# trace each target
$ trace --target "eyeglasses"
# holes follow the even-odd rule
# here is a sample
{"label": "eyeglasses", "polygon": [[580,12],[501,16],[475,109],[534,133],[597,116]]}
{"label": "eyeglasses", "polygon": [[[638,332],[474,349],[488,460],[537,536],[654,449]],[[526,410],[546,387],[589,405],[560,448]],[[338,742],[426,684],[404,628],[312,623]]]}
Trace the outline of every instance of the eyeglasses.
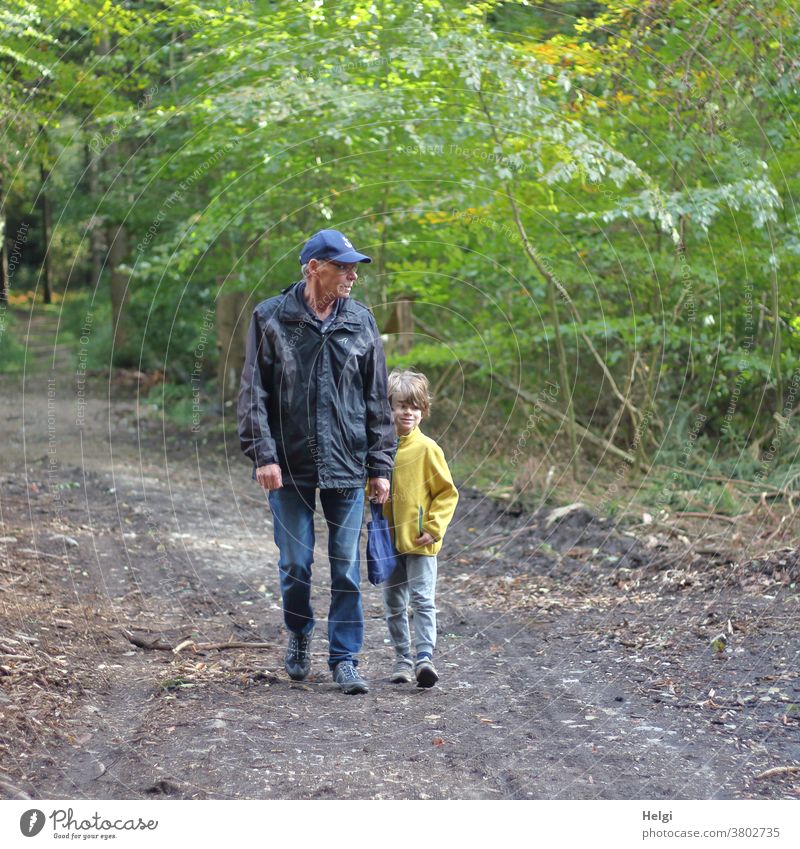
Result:
{"label": "eyeglasses", "polygon": [[358,263],[345,264],[337,262],[332,260],[325,261],[334,267],[339,273],[344,274],[348,274],[357,270]]}

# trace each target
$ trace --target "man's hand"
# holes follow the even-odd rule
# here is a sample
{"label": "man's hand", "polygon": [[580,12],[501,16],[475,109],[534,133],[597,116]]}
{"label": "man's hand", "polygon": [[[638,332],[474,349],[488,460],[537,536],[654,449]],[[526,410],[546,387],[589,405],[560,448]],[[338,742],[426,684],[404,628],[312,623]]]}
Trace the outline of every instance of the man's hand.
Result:
{"label": "man's hand", "polygon": [[388,480],[384,478],[370,478],[368,481],[368,496],[370,501],[380,505],[384,504],[388,500],[390,492],[390,485]]}
{"label": "man's hand", "polygon": [[278,464],[270,464],[256,468],[256,478],[258,482],[264,489],[269,491],[279,489],[283,487],[281,469]]}
{"label": "man's hand", "polygon": [[426,546],[432,544],[436,541],[432,535],[425,530],[421,535],[414,540],[415,546],[420,547]]}

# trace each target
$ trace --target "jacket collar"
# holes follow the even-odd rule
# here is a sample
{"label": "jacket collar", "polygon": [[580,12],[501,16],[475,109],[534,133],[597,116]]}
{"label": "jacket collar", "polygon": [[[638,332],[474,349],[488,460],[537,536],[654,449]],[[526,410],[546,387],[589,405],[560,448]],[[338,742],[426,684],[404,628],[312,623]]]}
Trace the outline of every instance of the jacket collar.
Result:
{"label": "jacket collar", "polygon": [[[312,322],[300,293],[302,280],[291,284],[282,290],[283,302],[279,310],[279,318],[285,321]],[[360,322],[350,298],[340,299],[338,312],[331,324],[331,328],[346,324],[350,326],[360,326]]]}

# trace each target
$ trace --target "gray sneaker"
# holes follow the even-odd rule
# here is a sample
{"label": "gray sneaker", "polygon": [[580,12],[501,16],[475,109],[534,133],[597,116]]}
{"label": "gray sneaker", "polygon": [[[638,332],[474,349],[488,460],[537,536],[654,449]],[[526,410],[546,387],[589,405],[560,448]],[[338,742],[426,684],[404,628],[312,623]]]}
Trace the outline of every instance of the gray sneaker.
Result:
{"label": "gray sneaker", "polygon": [[333,676],[334,680],[345,694],[362,694],[368,692],[368,687],[366,682],[359,674],[353,663],[349,661],[342,661],[338,663],[333,671]]}
{"label": "gray sneaker", "polygon": [[390,683],[411,683],[414,677],[414,670],[413,663],[410,659],[402,658],[398,658],[395,663],[389,679]]}
{"label": "gray sneaker", "polygon": [[430,688],[434,686],[438,680],[439,676],[431,660],[424,659],[415,663],[415,675],[418,686],[422,688]]}

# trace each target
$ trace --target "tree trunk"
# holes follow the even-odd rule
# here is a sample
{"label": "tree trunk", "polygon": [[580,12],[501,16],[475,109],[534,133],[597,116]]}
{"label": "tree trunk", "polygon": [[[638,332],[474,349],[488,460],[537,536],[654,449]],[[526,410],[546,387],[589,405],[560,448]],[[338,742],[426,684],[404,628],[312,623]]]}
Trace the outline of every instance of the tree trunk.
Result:
{"label": "tree trunk", "polygon": [[51,213],[49,199],[47,193],[47,184],[50,173],[44,166],[40,164],[41,190],[42,238],[44,247],[43,268],[43,302],[49,305],[52,301],[52,275],[50,251],[51,233]]}
{"label": "tree trunk", "polygon": [[[379,328],[382,328],[392,320],[392,309],[388,304],[388,290],[386,274],[386,248],[388,237],[388,203],[390,188],[389,175],[384,175],[385,184],[379,220],[380,238],[380,243],[375,260],[375,273],[378,285],[378,297],[379,303],[375,305],[368,303],[372,310]],[[372,287],[367,287],[366,292]]]}
{"label": "tree trunk", "polygon": [[104,260],[108,249],[106,242],[102,219],[96,213],[97,205],[99,201],[99,164],[100,154],[95,155],[88,144],[86,147],[86,153],[90,202],[94,205],[95,210],[88,224],[91,260],[88,272],[88,284],[96,291],[100,283]]}
{"label": "tree trunk", "polygon": [[567,431],[570,442],[571,458],[571,467],[574,481],[579,479],[580,469],[576,428],[576,424],[572,394],[567,367],[566,354],[560,329],[560,319],[558,310],[555,283],[551,280],[547,280],[548,294],[555,337],[558,360],[559,378],[566,405],[566,413]]}
{"label": "tree trunk", "polygon": [[252,304],[252,295],[247,292],[219,292],[216,302],[216,322],[218,361],[217,372],[219,399],[222,409],[233,404],[238,393],[239,383],[244,362],[246,340]]}
{"label": "tree trunk", "polygon": [[8,303],[9,281],[8,256],[8,244],[4,232],[5,228],[4,226],[5,222],[1,220],[0,225],[0,303]]}
{"label": "tree trunk", "polygon": [[[101,194],[99,184],[99,172],[105,149],[101,136],[97,136],[97,150],[93,150],[91,144],[86,145],[86,153],[90,201],[92,205],[92,215],[88,225],[91,256],[89,284],[96,293],[99,289],[103,268],[107,257],[111,264],[111,253],[114,248],[110,249],[105,228],[106,220],[96,213],[101,201]],[[112,45],[108,34],[101,27],[96,51],[98,56],[107,56],[111,53]],[[112,282],[112,313],[113,311],[114,287]],[[97,129],[96,124],[92,123],[87,127]],[[127,252],[127,244],[124,251]],[[117,256],[121,251],[117,250]]]}
{"label": "tree trunk", "polygon": [[127,341],[125,308],[128,298],[128,288],[130,277],[130,270],[122,267],[128,256],[128,236],[125,225],[120,224],[113,229],[108,254],[108,261],[110,269],[110,293],[112,312],[112,331],[113,335],[112,356],[115,361],[124,359]]}
{"label": "tree trunk", "polygon": [[782,414],[784,403],[784,392],[781,362],[781,330],[779,310],[780,304],[780,294],[777,269],[773,267],[771,280],[772,308],[774,327],[771,360],[771,371],[775,380],[776,396],[775,409],[777,413]]}
{"label": "tree trunk", "polygon": [[395,313],[397,320],[397,345],[399,353],[404,354],[408,353],[411,349],[413,345],[413,338],[414,326],[412,310],[412,305],[413,301],[409,298],[401,298],[396,302]]}
{"label": "tree trunk", "polygon": [[0,302],[4,303],[8,301],[9,285],[8,258],[8,250],[6,234],[6,224],[5,205],[4,186],[0,177]]}
{"label": "tree trunk", "polygon": [[387,354],[396,353],[404,354],[408,353],[413,345],[414,321],[412,308],[413,302],[413,296],[400,296],[391,307],[391,311],[380,331],[389,337],[384,347]]}

